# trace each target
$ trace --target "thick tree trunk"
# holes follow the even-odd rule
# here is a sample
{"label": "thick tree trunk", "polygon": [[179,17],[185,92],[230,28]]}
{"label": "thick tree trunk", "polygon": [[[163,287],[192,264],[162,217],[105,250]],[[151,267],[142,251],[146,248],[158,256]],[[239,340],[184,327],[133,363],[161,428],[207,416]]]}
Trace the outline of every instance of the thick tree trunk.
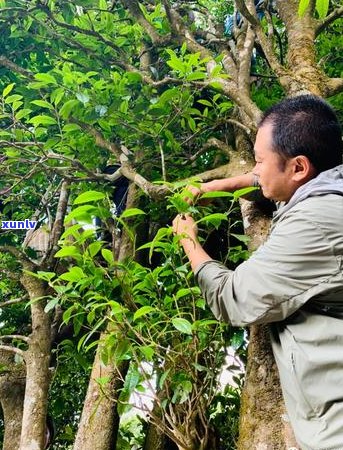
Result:
{"label": "thick tree trunk", "polygon": [[164,434],[153,424],[149,423],[146,434],[143,450],[177,450],[177,446]]}
{"label": "thick tree trunk", "polygon": [[[26,383],[20,446],[20,450],[43,450],[45,445],[46,421],[48,394],[50,379],[49,366],[51,341],[50,336],[51,332],[49,315],[44,312],[44,301],[37,299],[46,295],[44,283],[25,272],[24,271],[21,281],[29,294],[31,302],[32,328],[32,332],[29,339],[29,345],[28,349],[25,353],[26,373]],[[31,266],[28,270],[32,270]]]}
{"label": "thick tree trunk", "polygon": [[[127,362],[121,363],[116,369],[112,364],[104,365],[101,359],[101,346],[99,345],[94,362],[91,376],[79,426],[73,449],[76,450],[113,450],[116,443],[119,425],[119,417],[117,413],[116,400],[118,391],[122,384],[121,379],[125,377],[128,365]],[[107,378],[108,381],[103,388],[97,380],[101,378]]]}
{"label": "thick tree trunk", "polygon": [[13,356],[7,352],[1,351],[0,354],[0,361],[2,366],[6,367],[6,371],[0,377],[0,401],[4,418],[4,427],[3,450],[18,450],[20,443],[21,429],[23,410],[23,406],[25,390],[25,368],[23,364],[18,364],[14,363]]}
{"label": "thick tree trunk", "polygon": [[250,330],[248,360],[245,385],[242,397],[241,415],[239,441],[237,446],[238,450],[284,450],[285,448],[296,447],[296,443],[285,412],[278,372],[274,359],[270,343],[268,326],[252,326]]}

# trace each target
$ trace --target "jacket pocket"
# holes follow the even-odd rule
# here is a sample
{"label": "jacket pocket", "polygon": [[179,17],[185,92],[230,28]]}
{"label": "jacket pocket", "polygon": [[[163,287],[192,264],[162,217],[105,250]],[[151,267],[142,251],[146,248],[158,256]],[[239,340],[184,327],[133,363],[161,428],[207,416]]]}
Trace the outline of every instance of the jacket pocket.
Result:
{"label": "jacket pocket", "polygon": [[316,418],[316,414],[315,409],[311,400],[311,396],[307,393],[301,380],[301,369],[300,371],[301,364],[299,360],[299,356],[296,351],[291,351],[291,363],[294,385],[294,391],[296,395],[297,401],[296,410],[297,416],[306,419],[311,419]]}

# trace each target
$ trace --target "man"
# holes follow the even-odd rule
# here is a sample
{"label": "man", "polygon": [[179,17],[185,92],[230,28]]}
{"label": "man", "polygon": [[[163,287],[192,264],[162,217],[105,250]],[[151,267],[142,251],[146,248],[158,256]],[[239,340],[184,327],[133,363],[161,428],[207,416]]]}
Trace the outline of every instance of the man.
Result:
{"label": "man", "polygon": [[204,296],[216,317],[237,326],[265,323],[270,324],[272,345],[279,372],[286,406],[297,440],[302,450],[343,450],[343,209],[343,175],[341,130],[334,112],[321,98],[310,95],[304,95],[282,101],[266,112],[259,125],[255,145],[256,165],[252,173],[202,184],[200,191],[224,190],[229,191],[252,185],[257,180],[265,197],[281,203],[273,218],[270,235],[265,243],[233,272],[210,258],[198,242],[196,224],[190,216],[177,216],[173,223],[174,231],[178,235]]}

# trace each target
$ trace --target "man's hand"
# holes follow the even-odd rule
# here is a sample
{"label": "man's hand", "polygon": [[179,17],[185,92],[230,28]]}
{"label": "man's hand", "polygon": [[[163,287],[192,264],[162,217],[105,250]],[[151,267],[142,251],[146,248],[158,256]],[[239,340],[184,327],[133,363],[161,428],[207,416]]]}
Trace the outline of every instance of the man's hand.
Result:
{"label": "man's hand", "polygon": [[193,272],[198,265],[204,262],[212,260],[212,259],[204,250],[200,244],[197,237],[198,231],[197,226],[193,218],[189,215],[180,214],[173,220],[173,230],[176,235],[180,236],[180,242],[190,262]]}
{"label": "man's hand", "polygon": [[[185,191],[191,195],[187,196],[187,194],[184,199],[187,203],[192,205],[195,204],[201,195],[205,193],[217,191],[232,192],[246,187],[255,186],[254,178],[254,174],[250,173],[245,174],[233,177],[221,179],[216,179],[205,183],[201,183],[199,187],[188,185]],[[205,206],[209,204],[212,199],[200,199],[199,204]]]}
{"label": "man's hand", "polygon": [[189,239],[193,241],[197,240],[198,229],[197,231],[197,226],[193,218],[188,214],[187,215],[183,214],[178,214],[173,221],[173,228],[174,234],[179,235],[183,239]]}

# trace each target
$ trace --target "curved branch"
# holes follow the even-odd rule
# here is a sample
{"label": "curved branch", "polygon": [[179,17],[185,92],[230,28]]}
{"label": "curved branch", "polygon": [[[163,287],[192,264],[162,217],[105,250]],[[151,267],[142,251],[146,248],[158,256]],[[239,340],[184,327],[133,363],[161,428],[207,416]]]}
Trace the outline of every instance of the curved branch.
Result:
{"label": "curved branch", "polygon": [[9,253],[13,255],[21,264],[24,268],[31,269],[35,266],[35,263],[26,256],[22,251],[17,248],[13,246],[7,245],[2,245],[4,246],[0,246],[0,252]]}
{"label": "curved branch", "polygon": [[256,15],[251,14],[246,5],[246,4],[247,3],[242,0],[236,0],[236,3],[238,8],[242,14],[247,20],[251,25],[255,26],[259,26],[259,22],[256,16]]}
{"label": "curved branch", "polygon": [[144,16],[140,8],[138,3],[134,0],[122,0],[121,3],[128,9],[131,14],[147,33],[153,43],[153,44],[161,46],[165,45],[170,42],[171,36],[169,35],[164,36],[159,34],[156,29]]}
{"label": "curved branch", "polygon": [[1,336],[0,337],[0,341],[5,340],[9,340],[16,339],[21,340],[27,343],[31,342],[30,341],[30,338],[26,336],[20,335],[3,335]]}
{"label": "curved branch", "polygon": [[0,308],[1,308],[12,305],[13,304],[18,304],[23,302],[28,299],[26,298],[28,297],[24,296],[22,297],[18,297],[20,298],[13,299],[3,302],[0,303]]}
{"label": "curved branch", "polygon": [[123,56],[122,50],[111,41],[105,38],[99,33],[93,30],[89,30],[79,27],[75,25],[71,25],[65,22],[60,21],[55,18],[48,6],[40,4],[40,9],[44,11],[52,22],[61,27],[77,33],[86,35],[87,36],[91,36],[97,38],[101,42],[108,46]]}
{"label": "curved branch", "polygon": [[[63,231],[63,225],[68,205],[69,193],[69,181],[63,181],[61,187],[59,199],[54,223],[52,228],[51,235],[49,241],[48,248],[51,252],[49,259],[50,263],[55,254],[57,249],[57,244],[60,238]],[[47,251],[46,256],[49,255]]]}
{"label": "curved branch", "polygon": [[315,36],[317,36],[322,32],[333,22],[338,18],[343,17],[343,6],[339,7],[334,10],[323,19],[317,22],[317,25],[315,31]]}
{"label": "curved branch", "polygon": [[16,72],[22,75],[31,79],[32,79],[34,78],[33,73],[19,66],[15,63],[11,61],[7,58],[5,56],[1,55],[0,58],[0,65],[7,68],[12,71]]}
{"label": "curved branch", "polygon": [[0,345],[0,349],[5,351],[10,352],[17,354],[24,360],[25,360],[25,351],[22,350],[15,347],[10,346],[6,345]]}
{"label": "curved branch", "polygon": [[343,78],[331,78],[329,79],[328,79],[325,87],[326,91],[326,96],[329,97],[337,94],[343,91]]}

